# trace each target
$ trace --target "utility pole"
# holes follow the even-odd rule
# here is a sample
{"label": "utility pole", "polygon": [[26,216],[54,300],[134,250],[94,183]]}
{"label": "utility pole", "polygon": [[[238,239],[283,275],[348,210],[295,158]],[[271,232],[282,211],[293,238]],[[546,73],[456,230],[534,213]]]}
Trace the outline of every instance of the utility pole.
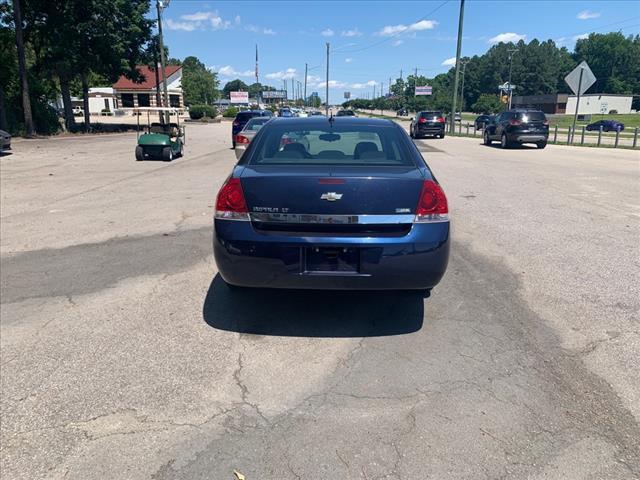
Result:
{"label": "utility pole", "polygon": [[307,101],[307,81],[308,65],[309,64],[305,63],[305,70],[304,89],[304,104],[306,107]]}
{"label": "utility pole", "polygon": [[[161,15],[163,10],[168,7],[170,0],[156,0],[158,23],[159,44],[162,75],[163,87],[163,107],[168,107],[168,92],[166,78],[166,61],[163,41],[162,20]],[[162,123],[165,123],[165,115],[161,113],[160,118]],[[167,124],[168,122],[168,115],[167,117]]]}
{"label": "utility pole", "polygon": [[577,93],[576,104],[576,109],[574,115],[573,121],[572,128],[570,132],[571,144],[573,144],[573,140],[574,138],[577,119],[579,110],[579,106],[581,94],[581,89],[584,70],[584,67],[581,66]]}
{"label": "utility pole", "polygon": [[371,98],[375,99],[376,97],[376,85],[374,82],[373,89],[373,97]]}
{"label": "utility pole", "polygon": [[517,49],[510,49],[509,51],[508,49],[509,55],[509,72],[508,83],[509,87],[508,102],[508,108],[510,111],[512,104],[512,93],[513,89],[511,84],[512,62],[513,54],[517,52],[519,50]]}
{"label": "utility pole", "polygon": [[329,62],[330,48],[330,44],[328,41],[326,44],[326,106],[325,113],[328,118],[329,115]]}
{"label": "utility pole", "polygon": [[460,6],[459,19],[457,43],[456,58],[456,68],[454,81],[453,98],[452,111],[450,117],[450,133],[455,133],[455,114],[457,106],[456,104],[460,72],[460,60],[462,44],[463,19],[464,13],[464,6],[465,0],[460,0]]}
{"label": "utility pole", "polygon": [[400,78],[402,81],[403,77],[403,71],[401,67],[400,72]]}
{"label": "utility pole", "polygon": [[391,86],[391,82],[392,80],[390,76],[389,79],[388,88],[388,92],[389,96],[391,93],[391,89],[390,91]]}
{"label": "utility pole", "polygon": [[291,88],[292,96],[295,103],[295,95],[294,80],[295,79],[291,78]]}

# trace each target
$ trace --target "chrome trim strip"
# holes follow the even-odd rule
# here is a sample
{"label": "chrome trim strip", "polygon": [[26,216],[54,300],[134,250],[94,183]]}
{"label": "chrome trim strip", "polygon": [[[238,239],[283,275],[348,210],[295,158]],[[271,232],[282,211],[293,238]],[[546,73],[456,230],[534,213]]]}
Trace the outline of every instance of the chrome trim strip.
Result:
{"label": "chrome trim strip", "polygon": [[271,223],[316,224],[410,224],[414,222],[415,214],[375,215],[342,215],[320,214],[294,214],[253,212],[249,214],[252,221]]}

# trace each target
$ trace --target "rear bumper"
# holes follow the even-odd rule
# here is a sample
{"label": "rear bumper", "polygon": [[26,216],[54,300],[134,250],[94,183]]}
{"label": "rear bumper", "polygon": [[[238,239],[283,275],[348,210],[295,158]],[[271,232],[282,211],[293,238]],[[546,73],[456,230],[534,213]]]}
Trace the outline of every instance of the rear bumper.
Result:
{"label": "rear bumper", "polygon": [[514,134],[510,140],[510,141],[514,142],[523,143],[535,143],[545,141],[547,141],[548,135],[542,133],[538,134],[529,133],[525,134]]}
{"label": "rear bumper", "polygon": [[[434,288],[444,275],[448,263],[450,240],[450,226],[448,222],[414,225],[406,236],[377,238],[367,237],[309,237],[262,233],[255,230],[249,221],[216,220],[213,245],[215,259],[220,273],[225,281],[234,285],[250,287],[350,290],[419,290]],[[309,247],[330,247],[357,248],[360,252],[360,264],[357,272],[306,272],[305,253]]]}
{"label": "rear bumper", "polygon": [[419,135],[435,135],[444,134],[445,130],[444,124],[432,125],[422,125],[418,124],[416,131]]}

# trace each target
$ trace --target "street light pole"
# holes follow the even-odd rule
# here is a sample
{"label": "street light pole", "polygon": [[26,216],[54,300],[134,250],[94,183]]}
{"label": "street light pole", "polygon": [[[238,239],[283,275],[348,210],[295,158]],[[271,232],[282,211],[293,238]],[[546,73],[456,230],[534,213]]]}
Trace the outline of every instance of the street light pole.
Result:
{"label": "street light pole", "polygon": [[462,42],[463,21],[464,13],[464,6],[465,0],[460,0],[460,7],[458,31],[456,57],[456,68],[454,80],[453,98],[452,111],[450,117],[450,132],[455,134],[455,114],[457,106],[457,96],[460,71],[460,61]]}
{"label": "street light pole", "polygon": [[[161,64],[163,87],[163,101],[161,106],[166,107],[168,106],[168,93],[166,77],[166,64],[164,47],[163,40],[162,20],[161,15],[163,10],[168,7],[170,0],[156,0],[158,23],[158,28],[159,44]],[[162,123],[164,123],[164,116],[162,113],[160,116]]]}
{"label": "street light pole", "polygon": [[304,89],[304,104],[306,107],[307,103],[307,81],[308,65],[309,64],[305,63],[305,70]]}
{"label": "street light pole", "polygon": [[326,45],[326,100],[326,104],[325,113],[328,118],[329,115],[329,61],[330,47],[330,43],[327,42]]}
{"label": "street light pole", "polygon": [[466,66],[468,62],[468,60],[463,62],[462,63],[463,68],[462,73],[462,82],[461,86],[460,103],[460,111],[462,112],[464,108],[464,88],[466,73]]}
{"label": "street light pole", "polygon": [[512,106],[512,93],[513,89],[511,83],[512,66],[512,62],[513,54],[517,52],[519,50],[517,49],[510,49],[509,51],[508,49],[509,55],[509,71],[508,84],[509,88],[508,101],[508,109],[510,110]]}

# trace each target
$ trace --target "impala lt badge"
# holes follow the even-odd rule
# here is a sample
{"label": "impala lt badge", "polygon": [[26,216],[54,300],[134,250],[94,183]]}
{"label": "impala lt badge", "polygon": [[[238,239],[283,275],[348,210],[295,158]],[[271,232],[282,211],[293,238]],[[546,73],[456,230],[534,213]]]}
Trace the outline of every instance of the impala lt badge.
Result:
{"label": "impala lt badge", "polygon": [[332,202],[341,199],[343,195],[335,192],[329,192],[322,194],[320,198],[323,200],[331,201]]}

